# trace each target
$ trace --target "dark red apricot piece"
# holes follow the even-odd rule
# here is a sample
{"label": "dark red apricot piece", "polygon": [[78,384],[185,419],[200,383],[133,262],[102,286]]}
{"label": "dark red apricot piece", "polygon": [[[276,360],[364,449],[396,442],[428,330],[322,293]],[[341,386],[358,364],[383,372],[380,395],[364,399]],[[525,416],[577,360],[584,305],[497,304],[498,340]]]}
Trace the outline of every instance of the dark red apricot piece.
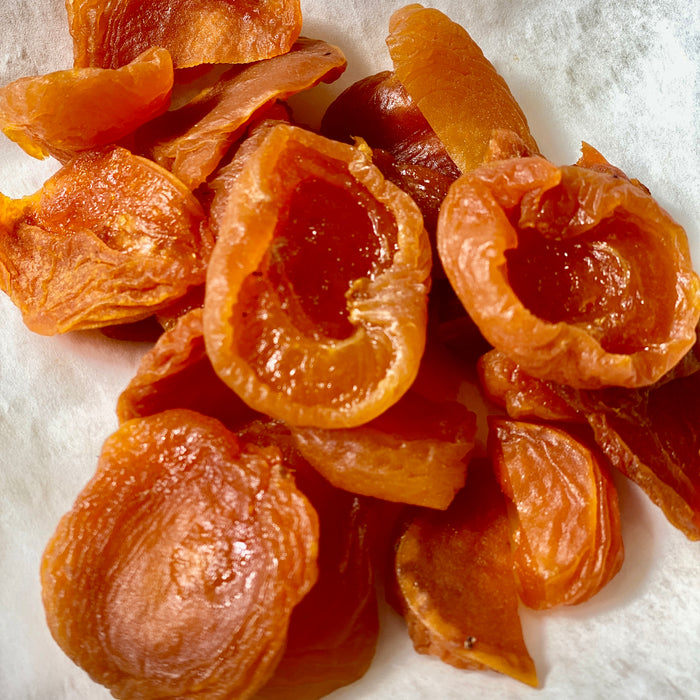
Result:
{"label": "dark red apricot piece", "polygon": [[545,609],[584,602],[600,591],[619,572],[624,555],[616,490],[601,456],[563,428],[492,417],[489,423],[489,452],[504,493],[514,506],[513,515],[514,566],[521,600],[530,608]]}
{"label": "dark red apricot piece", "polygon": [[685,232],[651,196],[625,178],[577,166],[558,167],[539,157],[505,159],[484,165],[455,182],[443,204],[438,225],[438,247],[445,270],[461,301],[488,341],[533,376],[583,388],[617,385],[631,387],[651,384],[676,364],[693,344],[700,310],[700,284],[693,270]]}
{"label": "dark red apricot piece", "polygon": [[455,401],[431,401],[410,390],[402,399],[378,417],[366,424],[355,428],[327,430],[310,427],[291,428],[298,449],[314,468],[334,485],[348,491],[389,501],[442,509],[447,508],[457,492],[463,487],[466,478],[468,457],[474,445],[477,418],[465,406]]}
{"label": "dark red apricot piece", "polygon": [[236,430],[260,415],[253,411],[216,375],[206,354],[203,335],[202,318],[203,310],[199,308],[183,314],[172,327],[164,332],[153,347],[142,358],[136,374],[118,398],[117,415],[121,422],[158,413],[173,408],[186,408],[221,420],[230,430]]}
{"label": "dark red apricot piece", "polygon": [[379,149],[389,153],[397,162],[415,165],[436,171],[451,181],[461,174],[445,147],[403,86],[392,71],[384,71],[357,81],[343,91],[327,108],[321,122],[321,133],[331,138],[349,143],[358,137],[364,139],[372,149]]}
{"label": "dark red apricot piece", "polygon": [[396,76],[430,125],[461,172],[465,173],[483,163],[494,130],[503,129],[515,132],[533,154],[539,151],[530,131],[525,116],[507,85],[465,29],[455,23],[439,10],[412,4],[395,11],[390,20],[387,44],[393,63]]}
{"label": "dark red apricot piece", "polygon": [[37,194],[0,208],[0,286],[20,309],[26,325],[33,331],[46,335],[140,320],[165,307],[204,281],[213,242],[203,209],[190,191],[160,166],[118,147],[78,155],[48,180]]}
{"label": "dark red apricot piece", "polygon": [[7,137],[19,144],[30,155],[39,159],[51,155],[64,163],[78,152],[96,148],[117,142],[138,127],[165,112],[169,106],[173,80],[173,68],[169,53],[163,48],[151,48],[120,69],[111,70],[96,68],[83,68],[56,72],[37,77],[21,78],[0,89],[0,127]]}
{"label": "dark red apricot piece", "polygon": [[251,119],[259,118],[278,101],[323,82],[334,82],[345,69],[346,60],[340,49],[323,41],[302,38],[284,55],[249,65],[233,68],[222,76],[214,85],[205,89],[183,107],[169,112],[149,124],[136,135],[136,149],[170,170],[187,185],[194,189],[203,183],[214,171],[228,149],[243,133]]}
{"label": "dark red apricot piece", "polygon": [[354,427],[377,417],[407,391],[417,373],[425,342],[431,254],[428,240],[418,209],[409,196],[384,179],[360,149],[330,140],[297,127],[279,124],[271,131],[237,177],[219,225],[219,235],[208,271],[204,323],[207,351],[218,375],[255,409],[292,424],[322,427]]}
{"label": "dark red apricot piece", "polygon": [[298,37],[301,28],[302,18],[299,0],[148,0],[66,0],[70,34],[73,38],[74,62],[75,67],[92,66],[106,68],[119,68],[147,49],[158,46],[169,50],[177,69],[211,63],[249,63],[286,53]]}
{"label": "dark red apricot piece", "polygon": [[254,421],[239,433],[242,439],[260,445],[275,445],[281,450],[287,467],[292,471],[297,486],[309,500],[318,514],[320,529],[318,565],[319,573],[318,580],[292,613],[285,652],[272,677],[256,697],[262,700],[314,700],[357,680],[366,673],[374,656],[379,630],[378,610],[374,576],[374,556],[376,551],[381,512],[378,502],[353,495],[334,487],[316,472],[297,451],[287,427],[275,421]]}
{"label": "dark red apricot piece", "polygon": [[250,698],[270,678],[282,653],[292,610],[314,584],[317,574],[318,521],[314,510],[285,471],[278,449],[241,444],[221,423],[190,411],[175,410],[124,423],[104,444],[96,472],[58,526],[43,555],[41,569],[42,593],[49,627],[57,643],[71,659],[118,698],[161,698],[165,697]]}
{"label": "dark red apricot piece", "polygon": [[409,521],[397,544],[395,558],[396,593],[401,612],[405,616],[413,643],[418,652],[433,655],[458,668],[479,670],[490,669],[503,673],[532,686],[537,686],[536,671],[523,639],[519,615],[505,502],[489,464],[481,461],[472,463],[465,488],[460,492],[446,511],[419,511]]}

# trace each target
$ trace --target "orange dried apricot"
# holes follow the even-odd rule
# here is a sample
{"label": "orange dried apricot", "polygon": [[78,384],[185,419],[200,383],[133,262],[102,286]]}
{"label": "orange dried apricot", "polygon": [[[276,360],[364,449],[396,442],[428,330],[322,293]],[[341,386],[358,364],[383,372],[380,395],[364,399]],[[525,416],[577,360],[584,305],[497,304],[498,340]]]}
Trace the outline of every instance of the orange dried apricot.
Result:
{"label": "orange dried apricot", "polygon": [[465,482],[469,454],[474,446],[477,417],[463,405],[455,401],[431,401],[411,390],[397,403],[369,423],[353,428],[332,430],[309,427],[291,428],[298,449],[314,468],[336,486],[351,492],[395,502],[445,509]]}
{"label": "orange dried apricot", "polygon": [[396,76],[436,134],[462,173],[466,173],[481,164],[487,152],[492,133],[496,129],[505,129],[517,133],[532,152],[537,152],[538,148],[530,132],[525,116],[506,83],[467,32],[437,9],[410,4],[394,12],[390,20],[387,44],[393,63]]}
{"label": "orange dried apricot", "polygon": [[154,48],[146,51],[124,67],[117,69],[84,68],[55,72],[44,76],[21,78],[0,89],[0,127],[7,137],[18,143],[29,155],[40,158],[51,155],[64,162],[77,152],[95,148],[116,142],[140,126],[166,111],[169,105],[173,81],[173,69],[170,55],[165,49]]}
{"label": "orange dried apricot", "polygon": [[162,334],[152,349],[143,356],[135,375],[118,398],[117,413],[120,422],[157,413],[171,408],[186,408],[221,420],[228,428],[233,430],[258,417],[215,373],[205,352],[202,321],[203,309],[197,308],[182,315],[173,326]]}
{"label": "orange dried apricot", "polygon": [[693,352],[670,373],[652,386],[638,389],[608,388],[592,391],[583,391],[557,386],[556,391],[585,416],[593,430],[596,442],[612,464],[638,485],[663,512],[671,524],[680,530],[691,540],[700,540],[700,423],[700,375],[696,345]]}
{"label": "orange dried apricot", "polygon": [[443,204],[438,225],[438,247],[445,271],[462,302],[488,341],[535,377],[586,388],[614,385],[631,387],[651,384],[677,363],[695,341],[695,328],[700,312],[700,283],[692,267],[686,233],[648,193],[625,178],[579,166],[557,167],[542,158],[536,156],[491,162],[456,180]]}
{"label": "orange dried apricot", "polygon": [[105,68],[117,68],[129,62],[148,48],[159,46],[169,50],[178,69],[208,63],[247,63],[283,54],[291,48],[301,29],[302,18],[299,0],[138,0],[66,0],[70,34],[73,39],[74,63],[76,67],[94,66]]}
{"label": "orange dried apricot", "polygon": [[233,68],[222,76],[214,85],[206,88],[183,107],[169,112],[151,122],[135,135],[137,152],[148,156],[171,171],[187,185],[193,189],[202,184],[215,169],[230,146],[239,138],[250,121],[275,105],[277,100],[283,100],[320,82],[334,82],[346,68],[346,60],[340,49],[323,41],[302,38],[284,55],[249,65]]}
{"label": "orange dried apricot", "polygon": [[467,484],[446,511],[420,511],[412,517],[397,543],[394,566],[400,610],[407,620],[410,635],[418,652],[433,655],[454,666],[466,669],[491,669],[510,676],[531,686],[537,686],[536,670],[523,640],[516,592],[505,502],[488,462],[478,461],[470,466]]}
{"label": "orange dried apricot", "polygon": [[202,207],[187,188],[161,167],[118,146],[78,155],[50,178],[36,195],[0,207],[0,287],[21,310],[26,325],[35,332],[47,335],[139,320],[172,303],[192,287],[203,282],[213,242]]}
{"label": "orange dried apricot", "polygon": [[318,521],[315,512],[284,469],[279,450],[242,444],[220,422],[183,409],[125,422],[104,444],[96,473],[61,520],[44,553],[41,568],[42,594],[50,631],[65,653],[97,682],[107,686],[116,698],[149,698],[205,696],[211,698],[251,698],[268,679],[282,655],[291,611],[312,586],[317,576]]}
{"label": "orange dried apricot", "polygon": [[431,253],[428,239],[417,207],[409,196],[385,180],[362,151],[294,126],[277,125],[248,160],[232,187],[208,270],[204,312],[204,328],[207,351],[218,375],[254,409],[296,425],[323,427],[354,427],[376,417],[406,393],[417,373],[425,342]]}
{"label": "orange dried apricot", "polygon": [[565,430],[550,426],[492,417],[489,423],[489,452],[504,493],[514,506],[513,527],[514,561],[519,597],[530,608],[541,609],[581,603],[599,592],[619,572],[624,555],[616,490],[603,461],[592,449]]}
{"label": "orange dried apricot", "polygon": [[350,143],[357,137],[364,139],[371,148],[384,150],[401,163],[411,164],[437,171],[451,180],[459,176],[460,172],[435,132],[392,71],[384,71],[357,81],[344,90],[327,108],[321,121],[321,133],[331,138]]}

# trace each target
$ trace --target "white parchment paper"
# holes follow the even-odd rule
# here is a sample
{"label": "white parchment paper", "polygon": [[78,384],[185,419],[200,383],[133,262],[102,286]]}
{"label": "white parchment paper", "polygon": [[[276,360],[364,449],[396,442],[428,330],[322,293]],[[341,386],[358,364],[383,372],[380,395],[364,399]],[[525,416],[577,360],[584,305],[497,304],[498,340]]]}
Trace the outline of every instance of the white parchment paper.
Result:
{"label": "white parchment paper", "polygon": [[[696,265],[700,264],[700,87],[700,4],[681,0],[469,0],[442,0],[429,3],[464,25],[507,81],[524,110],[543,153],[558,164],[576,161],[581,140],[589,142],[630,175],[640,179],[688,232]],[[0,294],[0,673],[0,697],[4,700],[96,700],[110,696],[65,657],[50,637],[44,621],[38,574],[41,552],[58,521],[92,473],[103,441],[116,427],[115,404],[147,346],[111,341],[92,331],[45,339],[26,331],[15,308]],[[636,487],[619,478],[627,560],[617,578],[595,599],[575,608],[545,614],[522,612],[526,638],[542,684],[537,691],[494,673],[460,671],[414,652],[402,621],[390,610],[384,611],[383,630],[374,665],[364,679],[331,695],[336,700],[378,699],[547,698],[700,698],[700,547],[672,528]],[[340,45],[349,60],[348,71],[336,85],[319,87],[311,104],[306,97],[293,101],[299,114],[313,123],[320,107],[357,78],[392,67],[384,44],[390,13],[404,3],[392,0],[303,0],[304,34]],[[0,85],[23,76],[71,67],[72,53],[62,0],[4,0],[0,5]],[[57,166],[53,161],[34,161],[6,138],[0,136],[0,192],[16,197],[36,191]]]}

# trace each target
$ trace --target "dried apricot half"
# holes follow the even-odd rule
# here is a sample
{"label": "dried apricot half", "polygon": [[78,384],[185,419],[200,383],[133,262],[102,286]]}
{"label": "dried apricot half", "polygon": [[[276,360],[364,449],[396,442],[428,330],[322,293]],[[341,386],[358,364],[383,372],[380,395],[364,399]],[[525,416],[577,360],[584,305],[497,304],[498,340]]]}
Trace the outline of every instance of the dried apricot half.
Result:
{"label": "dried apricot half", "polygon": [[25,324],[33,331],[47,335],[143,319],[176,300],[204,281],[213,241],[204,210],[192,193],[165,169],[118,146],[77,155],[46,182],[38,193],[22,200],[0,203],[0,287],[21,310]]}
{"label": "dried apricot half", "polygon": [[505,502],[489,463],[482,460],[471,465],[466,485],[446,511],[419,511],[409,521],[397,544],[394,563],[398,606],[407,621],[410,635],[418,652],[433,655],[458,668],[479,670],[488,668],[510,676],[531,686],[537,686],[536,671],[523,639],[516,592]]}
{"label": "dried apricot half", "polygon": [[492,417],[489,423],[489,451],[503,491],[514,506],[513,528],[514,562],[520,599],[530,608],[541,609],[581,603],[599,592],[619,572],[624,556],[616,490],[601,456],[567,431],[551,426]]}
{"label": "dried apricot half", "polygon": [[498,73],[466,30],[454,22],[439,10],[412,4],[399,9],[391,16],[387,41],[396,76],[441,141],[461,172],[465,173],[481,164],[487,152],[492,133],[495,129],[505,129],[517,133],[533,153],[539,151],[530,132],[526,118],[503,78]]}
{"label": "dried apricot half", "polygon": [[236,178],[219,225],[219,234],[208,270],[204,312],[204,331],[207,350],[217,374],[254,409],[293,424],[321,427],[350,427],[367,422],[395,403],[408,389],[416,375],[425,344],[431,255],[429,241],[418,209],[409,196],[384,179],[361,149],[324,138],[301,128],[282,124],[271,130]]}
{"label": "dried apricot half", "polygon": [[74,62],[75,67],[93,66],[107,68],[117,68],[131,61],[135,56],[149,48],[159,46],[169,50],[178,69],[208,63],[247,63],[286,53],[297,38],[301,29],[302,18],[299,0],[151,0],[66,0],[70,34],[73,38]]}
{"label": "dried apricot half", "polygon": [[614,385],[632,387],[652,384],[679,361],[693,344],[700,310],[700,282],[692,267],[686,233],[644,189],[617,175],[579,166],[557,167],[539,156],[494,161],[460,177],[452,186],[442,206],[438,226],[438,249],[444,268],[461,301],[487,340],[535,377],[586,388]]}
{"label": "dried apricot half", "polygon": [[41,568],[42,594],[50,631],[63,651],[97,682],[106,686],[116,698],[160,698],[167,697],[250,698],[269,679],[283,651],[291,611],[315,583],[317,572],[318,523],[316,513],[283,467],[279,450],[242,444],[220,422],[186,410],[174,410],[126,422],[105,442],[95,474],[57,527],[44,552]]}
{"label": "dried apricot half", "polygon": [[173,67],[169,53],[160,47],[148,50],[120,69],[82,68],[56,72],[41,76],[22,78],[0,89],[0,127],[7,137],[18,143],[29,155],[40,158],[51,155],[64,162],[77,152],[95,148],[116,142],[140,126],[166,111],[169,105],[173,81]]}

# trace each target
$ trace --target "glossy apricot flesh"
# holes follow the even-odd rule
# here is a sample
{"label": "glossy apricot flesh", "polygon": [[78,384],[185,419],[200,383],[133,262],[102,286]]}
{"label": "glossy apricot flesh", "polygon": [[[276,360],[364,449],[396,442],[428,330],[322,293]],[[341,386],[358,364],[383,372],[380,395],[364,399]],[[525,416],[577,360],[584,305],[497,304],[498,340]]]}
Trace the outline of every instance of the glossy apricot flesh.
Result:
{"label": "glossy apricot flesh", "polygon": [[146,51],[124,67],[113,70],[86,68],[60,71],[41,76],[19,79],[0,89],[0,127],[7,137],[16,142],[30,155],[41,158],[51,155],[64,162],[77,152],[95,148],[116,142],[143,124],[166,111],[169,105],[173,81],[173,68],[169,53],[163,48],[153,48]]}
{"label": "glossy apricot flesh", "polygon": [[686,234],[647,192],[622,177],[577,166],[557,167],[538,156],[490,162],[455,182],[444,202],[438,225],[438,247],[445,271],[462,302],[488,341],[533,376],[585,388],[615,385],[632,387],[651,384],[677,363],[694,342],[696,325],[700,311],[700,283],[692,268]]}
{"label": "glossy apricot flesh", "polygon": [[475,462],[470,468],[467,484],[446,511],[419,511],[412,517],[397,544],[394,563],[399,606],[407,621],[410,634],[417,652],[433,655],[458,668],[496,670],[532,686],[537,686],[536,671],[523,639],[519,615],[505,502],[489,463]]}
{"label": "glossy apricot flesh", "polygon": [[170,51],[177,69],[208,63],[247,63],[282,54],[289,50],[301,30],[302,17],[299,0],[192,0],[185,2],[173,0],[66,0],[70,33],[73,39],[75,67],[93,66],[107,68],[117,68],[131,61],[138,54],[154,46],[160,46]]}
{"label": "glossy apricot flesh", "polygon": [[387,43],[397,77],[463,174],[483,163],[493,131],[497,129],[505,129],[517,133],[533,153],[539,151],[530,131],[525,116],[506,83],[467,32],[439,10],[412,3],[394,12],[390,19]]}
{"label": "glossy apricot flesh", "polygon": [[253,408],[293,424],[323,427],[351,427],[373,419],[401,397],[415,378],[425,342],[430,263],[429,242],[417,208],[409,197],[385,180],[360,149],[324,138],[297,127],[279,125],[272,130],[237,178],[219,228],[219,235],[208,271],[204,323],[207,350],[217,374]]}
{"label": "glossy apricot flesh", "polygon": [[514,506],[514,563],[520,599],[529,607],[540,609],[581,603],[599,592],[620,570],[624,557],[616,489],[600,456],[565,430],[545,425],[494,418],[489,423],[489,449],[502,489]]}
{"label": "glossy apricot flesh", "polygon": [[173,302],[204,281],[213,239],[202,207],[189,190],[161,167],[118,146],[78,155],[51,177],[38,193],[23,200],[7,201],[0,208],[0,286],[20,309],[26,325],[35,332],[47,335],[80,329],[93,328],[143,319]]}
{"label": "glossy apricot flesh", "polygon": [[118,698],[150,698],[200,696],[210,698],[251,698],[270,676],[283,651],[291,611],[315,582],[318,533],[317,515],[284,469],[278,449],[242,445],[220,422],[183,409],[126,422],[105,442],[96,473],[77,499],[73,508],[62,518],[43,555],[41,573],[43,601],[51,634],[67,655]]}

